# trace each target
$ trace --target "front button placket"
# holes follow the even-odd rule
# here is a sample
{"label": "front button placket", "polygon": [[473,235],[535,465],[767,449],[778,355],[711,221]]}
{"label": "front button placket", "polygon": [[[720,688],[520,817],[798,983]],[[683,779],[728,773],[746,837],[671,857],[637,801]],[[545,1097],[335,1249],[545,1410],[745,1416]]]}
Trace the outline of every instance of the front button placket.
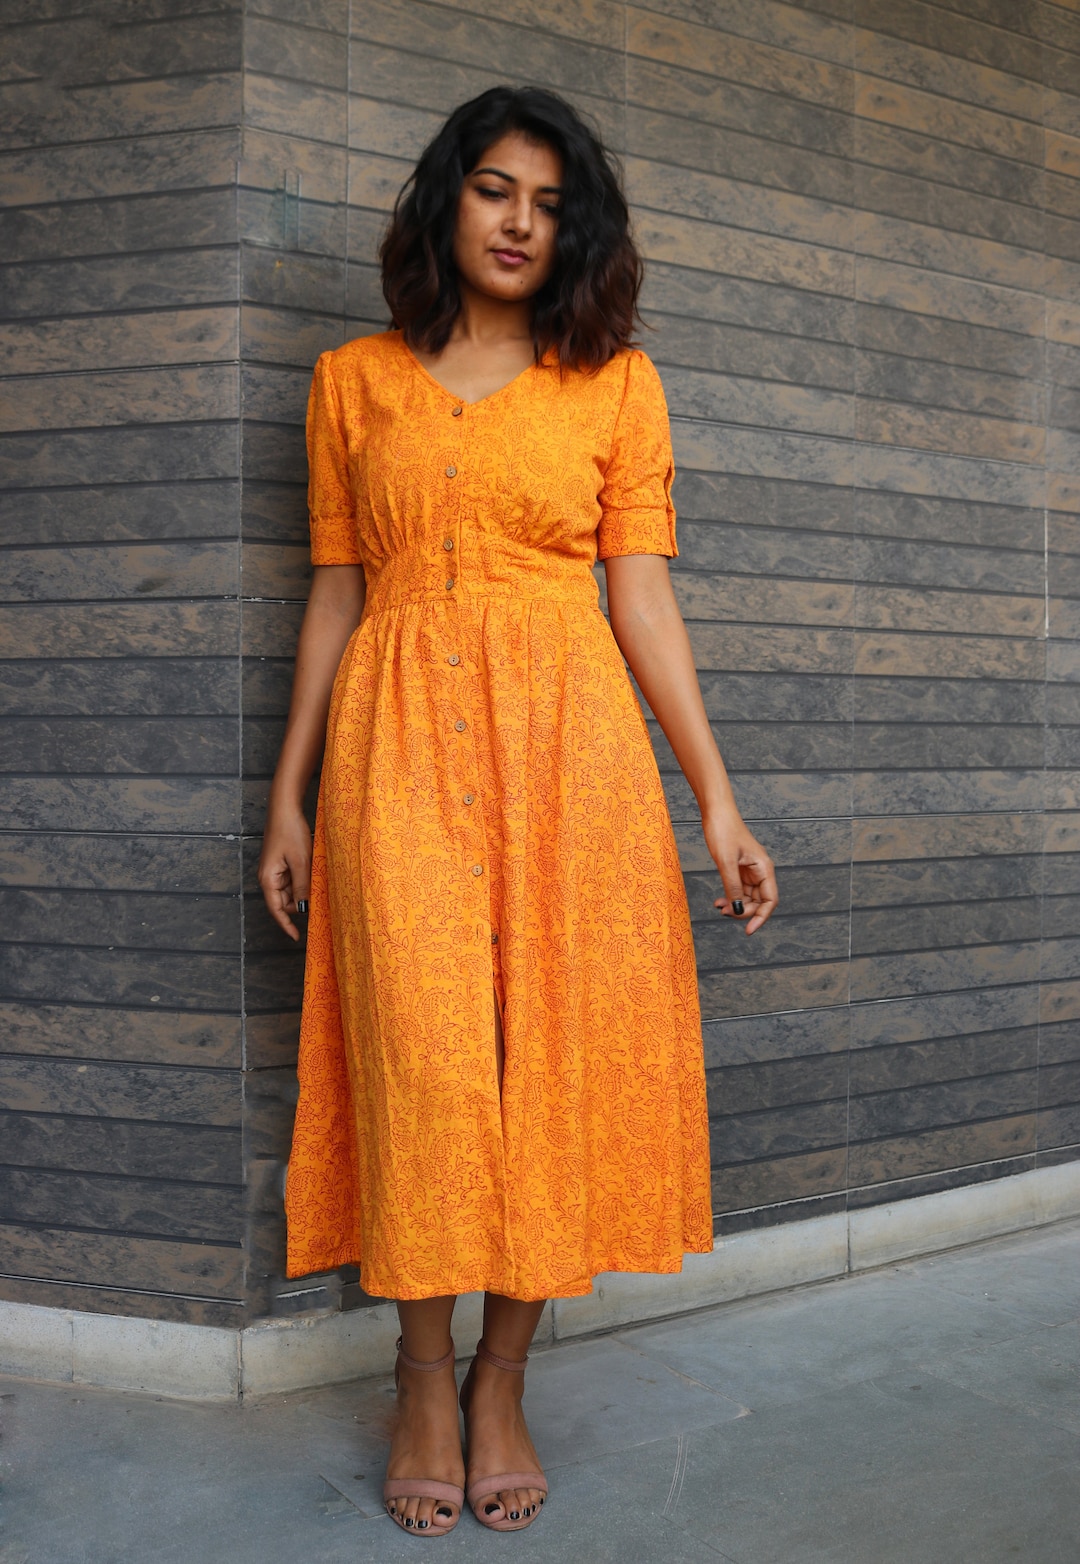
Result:
{"label": "front button placket", "polygon": [[[442,550],[449,555],[459,548],[465,486],[445,481],[441,486],[440,500],[442,529],[439,538]],[[453,480],[457,478],[462,457],[461,445],[467,431],[465,423],[455,426],[452,437],[448,439],[440,455],[444,463],[443,471],[445,480]],[[461,565],[459,561],[457,570],[448,571],[442,582],[443,590],[448,593],[461,584]],[[460,415],[462,407],[455,407],[450,410]],[[440,411],[440,417],[445,417],[445,411]]]}
{"label": "front button placket", "polygon": [[[484,930],[484,939],[495,944],[487,872],[488,856],[485,821],[482,809],[471,807],[479,802],[474,786],[480,773],[475,738],[475,726],[469,706],[471,669],[463,664],[462,655],[450,645],[445,649],[447,671],[453,669],[453,703],[461,713],[453,722],[454,733],[467,736],[462,744],[453,745],[452,780],[458,784],[453,791],[457,801],[459,840],[463,866],[470,881],[475,885],[478,902],[475,910],[478,926]],[[462,528],[465,489],[455,483],[447,483],[443,491],[445,529],[440,543],[445,555],[456,555],[457,574],[444,577],[443,588],[448,594],[461,585],[464,570]],[[468,441],[469,425],[467,420],[457,426],[450,459],[443,469],[446,480],[456,480],[462,467],[463,445]],[[451,410],[452,417],[461,419],[465,406],[456,404]],[[460,604],[452,612],[452,624],[457,618]]]}
{"label": "front button placket", "polygon": [[455,832],[463,868],[476,889],[477,902],[473,911],[478,931],[486,941],[494,922],[486,878],[489,857],[484,810],[472,807],[480,802],[474,787],[480,772],[473,715],[469,708],[473,668],[463,665],[460,654],[448,653],[446,674],[454,680],[452,687],[455,706],[469,712],[469,717],[459,716],[453,721],[454,732],[462,736],[462,742],[451,745],[452,754],[450,780],[456,802],[452,807],[456,814]]}

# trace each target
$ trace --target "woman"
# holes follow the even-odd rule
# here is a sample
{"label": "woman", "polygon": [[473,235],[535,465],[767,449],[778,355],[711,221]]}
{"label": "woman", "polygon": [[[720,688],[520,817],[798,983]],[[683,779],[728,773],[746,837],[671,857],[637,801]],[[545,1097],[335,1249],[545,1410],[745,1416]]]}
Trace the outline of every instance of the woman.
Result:
{"label": "woman", "polygon": [[[706,840],[722,876],[721,912],[758,930],[777,903],[771,862],[741,820],[706,717],[666,562],[676,551],[666,404],[652,363],[630,346],[641,270],[622,195],[600,144],[568,105],[542,90],[495,88],[457,110],[427,149],[399,200],[381,255],[393,328],[320,357],[308,417],[313,583],[300,638],[290,719],[273,785],[259,876],[272,915],[295,940],[294,914],[311,908],[299,1071],[301,1091],[288,1178],[289,1276],[358,1263],[367,1292],[399,1302],[398,1415],[384,1499],[400,1526],[430,1536],[451,1530],[466,1496],[481,1524],[504,1531],[529,1525],[548,1490],[520,1408],[526,1354],[547,1297],[586,1294],[602,1270],[678,1272],[684,1253],[712,1249],[704,1075],[692,938],[674,839],[643,717],[624,669],[628,662],[700,803]],[[449,1324],[457,1292],[485,1291],[483,1337],[462,1390],[468,1469],[462,1459]],[[326,737],[314,848],[300,804]],[[611,629],[600,612],[592,565],[605,559]]]}

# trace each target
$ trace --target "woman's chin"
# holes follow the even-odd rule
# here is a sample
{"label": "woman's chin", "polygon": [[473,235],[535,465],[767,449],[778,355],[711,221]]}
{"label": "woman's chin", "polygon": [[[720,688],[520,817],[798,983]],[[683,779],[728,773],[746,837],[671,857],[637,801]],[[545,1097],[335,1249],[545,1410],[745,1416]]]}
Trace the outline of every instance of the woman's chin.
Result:
{"label": "woman's chin", "polygon": [[473,277],[465,279],[476,292],[487,298],[506,303],[518,303],[530,297],[536,290],[535,281],[527,276],[506,269],[495,273],[488,272],[479,277]]}

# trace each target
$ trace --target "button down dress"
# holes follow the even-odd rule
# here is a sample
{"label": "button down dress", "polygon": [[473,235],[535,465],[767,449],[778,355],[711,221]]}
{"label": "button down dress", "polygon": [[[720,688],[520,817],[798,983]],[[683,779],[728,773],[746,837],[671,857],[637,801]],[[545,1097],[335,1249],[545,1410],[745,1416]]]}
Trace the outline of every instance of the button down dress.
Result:
{"label": "button down dress", "polygon": [[[358,1263],[369,1294],[408,1300],[483,1288],[524,1300],[584,1294],[602,1271],[678,1272],[684,1252],[712,1249],[705,1087],[693,944],[677,850],[644,718],[605,616],[592,568],[598,556],[676,553],[668,418],[658,374],[641,351],[622,351],[595,375],[562,370],[550,357],[479,403],[463,404],[423,369],[396,331],[354,341],[318,359],[308,412],[312,557],[316,564],[363,564],[366,606],[334,680],[316,826],[299,1065],[300,1095],[287,1181],[289,1276]],[[505,1062],[501,1093],[494,1044],[495,1005],[503,1018]]]}

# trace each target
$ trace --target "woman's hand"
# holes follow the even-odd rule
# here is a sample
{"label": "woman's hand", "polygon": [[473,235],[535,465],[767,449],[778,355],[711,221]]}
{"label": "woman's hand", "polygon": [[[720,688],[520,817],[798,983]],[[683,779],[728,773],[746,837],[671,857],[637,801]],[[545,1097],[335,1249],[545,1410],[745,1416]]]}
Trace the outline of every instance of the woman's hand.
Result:
{"label": "woman's hand", "polygon": [[310,894],[312,840],[301,802],[323,748],[333,684],[344,651],[362,616],[367,585],[360,565],[316,565],[300,635],[290,708],[282,749],[271,790],[258,877],[270,915],[292,939],[299,940],[299,931],[289,917]]}
{"label": "woman's hand", "polygon": [[[746,918],[745,933],[754,934],[771,916],[779,900],[773,863],[764,849],[755,839],[736,810],[726,809],[703,819],[703,826],[706,843],[720,873],[725,895],[714,902],[724,915]],[[742,912],[735,912],[733,902],[742,902]]]}
{"label": "woman's hand", "polygon": [[[614,556],[606,560],[609,614],[613,633],[702,810],[705,840],[722,877],[725,896],[714,903],[729,917],[746,917],[745,933],[754,934],[771,916],[778,900],[773,863],[743,822],[702,701],[691,644],[672,589],[666,556],[644,555]],[[732,904],[742,902],[740,913]]]}
{"label": "woman's hand", "polygon": [[258,880],[271,916],[294,941],[299,939],[299,931],[288,914],[298,912],[298,902],[309,899],[312,849],[311,831],[300,806],[276,806],[270,805],[258,869]]}

